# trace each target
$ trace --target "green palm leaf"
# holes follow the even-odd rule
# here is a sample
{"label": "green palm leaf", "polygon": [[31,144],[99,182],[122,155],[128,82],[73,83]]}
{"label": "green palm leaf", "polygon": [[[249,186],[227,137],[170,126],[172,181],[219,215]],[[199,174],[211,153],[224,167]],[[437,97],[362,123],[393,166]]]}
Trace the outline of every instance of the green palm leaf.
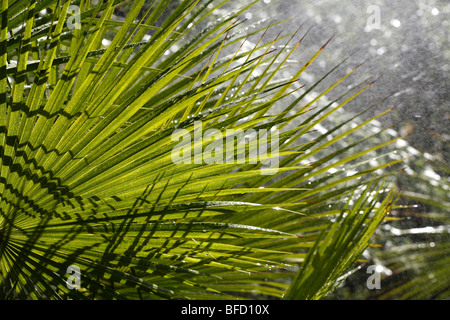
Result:
{"label": "green palm leaf", "polygon": [[[122,1],[108,1],[93,7],[88,1],[79,1],[81,29],[69,29],[68,2],[47,1],[2,1],[1,15],[0,106],[1,125],[0,246],[1,297],[25,299],[162,299],[204,299],[280,297],[292,298],[319,298],[329,293],[358,259],[395,198],[394,191],[385,191],[374,172],[400,161],[388,161],[376,167],[369,167],[370,152],[385,147],[391,140],[352,154],[352,148],[368,141],[371,137],[355,141],[342,148],[335,143],[352,135],[377,117],[350,129],[345,126],[356,118],[351,118],[316,137],[310,132],[373,84],[364,82],[354,91],[350,89],[333,102],[321,103],[321,99],[355,70],[310,101],[306,97],[331,71],[310,88],[292,87],[327,45],[322,47],[302,65],[290,65],[288,47],[300,32],[268,40],[263,37],[268,28],[256,25],[252,34],[242,33],[239,16],[246,8],[223,17],[195,34],[189,32],[202,24],[209,13],[225,4],[184,0],[171,10],[168,1],[134,1],[124,21],[116,21],[113,14]],[[205,164],[201,162],[175,164],[171,154],[177,145],[172,136],[176,128],[193,135],[200,120],[204,130],[215,129],[221,133],[225,144],[228,129],[263,130],[279,129],[279,168],[267,168],[260,162],[253,163],[251,154],[246,150],[246,163]],[[81,287],[76,290],[67,285],[68,266],[77,266],[81,273]],[[297,68],[290,79],[279,79],[279,71],[286,67]],[[350,163],[355,173],[350,175],[331,170]],[[240,46],[251,35],[258,39],[249,51]],[[204,151],[213,141],[204,140],[191,146]],[[234,145],[226,150],[237,153],[242,150]],[[292,48],[301,47],[304,35]],[[295,92],[303,92],[294,100],[290,99]],[[46,7],[48,13],[37,16]],[[288,107],[274,113],[283,104]]]}

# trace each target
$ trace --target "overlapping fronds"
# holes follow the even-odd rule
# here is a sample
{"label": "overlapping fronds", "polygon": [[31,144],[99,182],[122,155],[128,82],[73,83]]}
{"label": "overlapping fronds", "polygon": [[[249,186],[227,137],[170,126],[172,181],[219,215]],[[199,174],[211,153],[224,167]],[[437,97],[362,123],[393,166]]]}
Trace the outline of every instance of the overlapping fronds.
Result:
{"label": "overlapping fronds", "polygon": [[[326,44],[302,63],[291,63],[289,58],[308,33],[303,30],[269,39],[264,34],[271,26],[254,24],[251,32],[242,32],[241,27],[250,23],[239,18],[246,8],[229,14],[197,31],[209,13],[227,2],[185,0],[172,7],[170,1],[133,1],[123,20],[114,15],[123,1],[102,1],[94,7],[89,1],[3,1],[1,10],[0,95],[0,247],[1,297],[11,299],[142,299],[179,298],[200,299],[281,297],[292,298],[320,298],[329,292],[370,243],[371,235],[389,210],[395,194],[378,183],[382,177],[374,173],[401,160],[388,161],[377,166],[368,166],[369,153],[391,143],[369,144],[374,134],[336,148],[337,142],[350,137],[380,115],[347,128],[353,117],[317,135],[314,128],[373,84],[370,80],[343,93],[337,100],[323,103],[323,98],[358,68],[312,99],[308,96],[337,66],[309,88],[302,85],[302,74],[324,49]],[[204,130],[217,129],[225,142],[228,128],[264,132],[279,131],[277,167],[268,167],[260,161],[250,161],[252,154],[246,150],[246,162],[205,163],[190,157],[183,163],[173,162],[173,150],[180,142],[172,137],[177,128],[194,136],[199,122]],[[81,274],[81,287],[77,290],[67,285],[69,266],[77,266]],[[191,144],[193,150],[207,150],[218,140],[204,139]],[[281,79],[279,71],[287,67],[294,71],[289,79]],[[71,5],[79,9],[79,24],[73,23],[78,16],[69,10]],[[334,168],[351,165],[351,174]],[[250,36],[254,41],[249,49],[243,46]],[[368,146],[361,151],[354,152],[357,145]],[[233,145],[230,151],[239,152],[239,147]]]}

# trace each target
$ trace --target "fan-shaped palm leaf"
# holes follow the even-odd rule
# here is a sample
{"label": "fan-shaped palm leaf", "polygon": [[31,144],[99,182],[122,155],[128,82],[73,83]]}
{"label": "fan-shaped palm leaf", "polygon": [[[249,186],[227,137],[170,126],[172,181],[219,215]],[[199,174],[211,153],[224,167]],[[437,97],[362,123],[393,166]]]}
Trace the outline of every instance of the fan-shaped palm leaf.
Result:
{"label": "fan-shaped palm leaf", "polygon": [[[224,4],[185,0],[171,10],[169,1],[134,1],[123,22],[113,16],[119,1],[107,1],[94,6],[87,1],[72,3],[80,8],[80,28],[70,28],[69,20],[76,18],[68,11],[70,3],[52,0],[34,1],[2,1],[1,15],[0,92],[1,159],[0,208],[0,266],[3,298],[87,298],[126,299],[267,297],[319,298],[328,293],[369,244],[371,235],[390,208],[395,193],[382,189],[372,173],[389,165],[367,166],[368,153],[386,146],[389,141],[352,154],[352,147],[370,141],[371,136],[335,149],[336,142],[360,130],[373,119],[365,121],[350,130],[344,127],[352,118],[318,135],[312,133],[315,126],[329,117],[372,84],[371,80],[345,93],[335,101],[322,103],[324,96],[344,79],[309,101],[308,95],[331,71],[310,88],[291,88],[326,45],[301,65],[290,65],[288,47],[301,47],[297,33],[268,40],[263,36],[267,28],[257,24],[250,35],[242,32],[239,16],[245,9],[225,16],[195,34],[189,31],[202,24],[208,13]],[[172,139],[173,132],[180,128],[193,135],[200,120],[205,131],[214,128],[221,132],[225,142],[228,129],[279,130],[279,168],[265,168],[261,162],[208,164],[201,162],[175,164],[171,154],[179,142]],[[81,273],[81,288],[75,290],[67,285],[68,266],[77,266]],[[279,79],[279,71],[287,66],[298,69],[290,79]],[[335,170],[339,165],[351,165],[355,173],[348,174]],[[213,142],[203,140],[191,146],[202,151]],[[257,39],[249,50],[242,47],[248,35]],[[277,113],[272,112],[284,102],[288,106]],[[295,277],[299,263],[301,272]],[[240,151],[236,145],[230,151]]]}

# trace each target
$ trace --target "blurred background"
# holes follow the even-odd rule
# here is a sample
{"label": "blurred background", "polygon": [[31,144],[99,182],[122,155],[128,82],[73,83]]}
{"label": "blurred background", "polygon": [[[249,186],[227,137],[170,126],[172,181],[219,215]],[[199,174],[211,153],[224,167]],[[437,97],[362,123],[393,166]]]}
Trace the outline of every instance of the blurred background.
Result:
{"label": "blurred background", "polygon": [[[261,0],[243,15],[250,22],[262,19],[268,19],[273,22],[289,18],[292,20],[283,25],[293,31],[303,23],[302,30],[310,30],[299,51],[303,58],[307,57],[333,36],[333,39],[309,71],[312,76],[311,82],[345,58],[351,55],[346,65],[349,69],[365,61],[364,66],[357,71],[356,80],[353,76],[348,85],[355,83],[372,75],[380,77],[376,85],[357,99],[355,108],[372,104],[377,99],[389,97],[380,108],[398,106],[386,121],[394,123],[400,122],[397,127],[402,136],[408,134],[406,139],[410,144],[419,149],[432,152],[443,160],[448,158],[448,142],[450,134],[450,82],[448,75],[450,68],[450,2],[446,0],[371,0],[367,1],[331,0],[302,1],[297,0]],[[230,3],[237,8],[250,2],[238,0]],[[342,75],[349,70],[341,68]],[[281,28],[275,28],[274,35]]]}

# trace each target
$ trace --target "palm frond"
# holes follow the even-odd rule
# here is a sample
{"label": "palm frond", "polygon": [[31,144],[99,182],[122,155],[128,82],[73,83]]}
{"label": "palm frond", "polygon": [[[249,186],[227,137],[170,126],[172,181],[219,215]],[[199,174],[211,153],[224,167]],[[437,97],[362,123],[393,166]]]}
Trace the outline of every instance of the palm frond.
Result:
{"label": "palm frond", "polygon": [[[344,93],[334,101],[323,103],[323,98],[355,70],[311,100],[307,99],[310,92],[336,69],[331,70],[311,88],[293,87],[325,47],[327,42],[301,65],[289,65],[288,45],[299,48],[306,33],[297,41],[298,33],[266,40],[264,34],[268,27],[256,26],[253,34],[242,33],[240,15],[246,8],[222,17],[195,34],[189,32],[201,26],[208,13],[226,4],[183,0],[171,10],[169,1],[133,1],[124,21],[116,21],[113,14],[122,1],[104,1],[95,6],[85,1],[79,2],[81,29],[69,29],[68,1],[1,1],[0,106],[1,123],[0,246],[1,298],[36,299],[204,299],[281,297],[292,298],[319,298],[330,292],[369,244],[371,236],[391,206],[396,193],[382,184],[383,176],[373,173],[402,160],[387,161],[379,166],[369,166],[370,153],[396,140],[385,141],[358,152],[351,152],[355,146],[364,144],[373,137],[356,140],[343,147],[335,143],[354,134],[376,118],[365,121],[350,130],[345,126],[356,118],[350,118],[316,136],[313,130],[373,84],[371,79]],[[215,129],[226,146],[227,129],[255,130],[268,133],[279,129],[278,167],[267,168],[262,161],[253,162],[251,153],[246,151],[247,162],[206,163],[192,155],[185,163],[173,163],[172,154],[180,144],[172,138],[176,129],[193,136],[200,122],[204,131]],[[67,284],[69,266],[77,266],[81,273],[81,288],[75,290]],[[210,150],[216,140],[205,139],[185,144],[195,150]],[[297,68],[289,79],[279,77],[280,70],[288,66]],[[225,160],[228,152],[235,154],[242,150],[235,144],[223,149]],[[259,39],[247,50],[242,45],[251,35]],[[334,168],[352,164],[353,174],[348,174]]]}

